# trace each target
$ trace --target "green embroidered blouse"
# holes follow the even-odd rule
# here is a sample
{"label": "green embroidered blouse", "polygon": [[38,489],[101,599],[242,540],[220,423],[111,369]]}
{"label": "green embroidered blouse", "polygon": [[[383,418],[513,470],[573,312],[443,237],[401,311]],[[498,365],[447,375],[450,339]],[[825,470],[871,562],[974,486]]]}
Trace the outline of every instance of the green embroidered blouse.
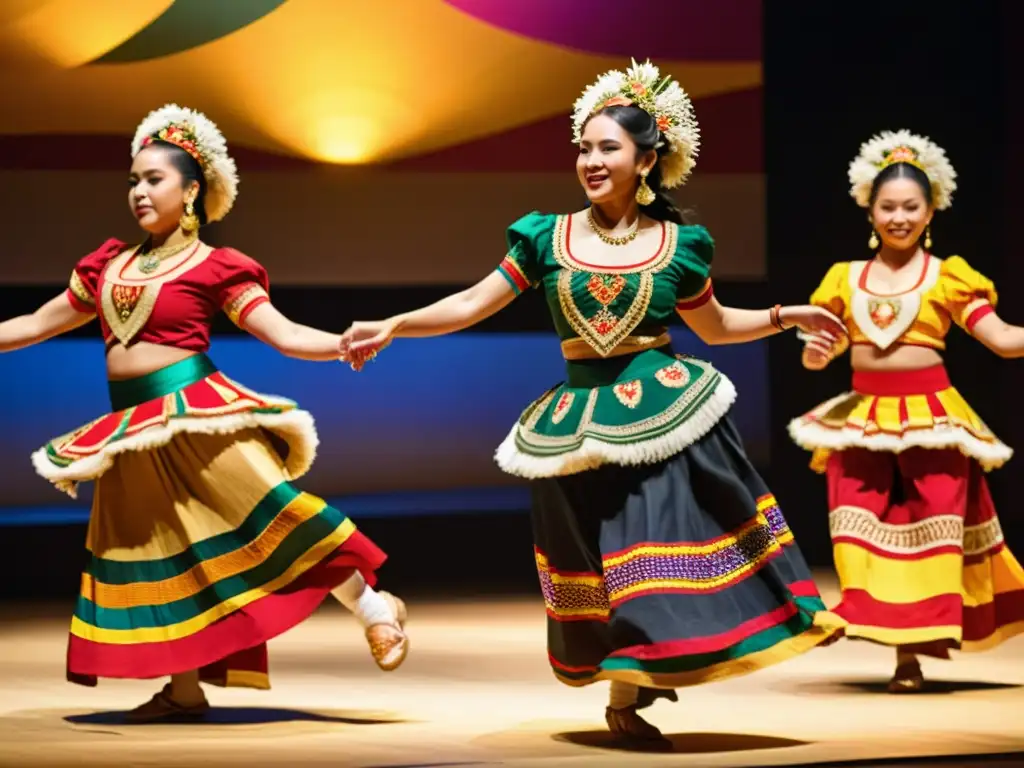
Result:
{"label": "green embroidered blouse", "polygon": [[542,287],[567,360],[567,379],[530,404],[497,452],[496,459],[505,472],[528,477],[560,476],[607,464],[655,463],[674,455],[706,433],[728,410],[736,396],[732,383],[707,362],[674,353],[666,330],[674,312],[701,306],[712,296],[710,272],[715,244],[705,228],[661,222],[661,242],[650,258],[615,269],[589,264],[573,255],[571,233],[577,217],[533,212],[516,221],[507,231],[508,253],[497,269],[518,294],[531,287]]}

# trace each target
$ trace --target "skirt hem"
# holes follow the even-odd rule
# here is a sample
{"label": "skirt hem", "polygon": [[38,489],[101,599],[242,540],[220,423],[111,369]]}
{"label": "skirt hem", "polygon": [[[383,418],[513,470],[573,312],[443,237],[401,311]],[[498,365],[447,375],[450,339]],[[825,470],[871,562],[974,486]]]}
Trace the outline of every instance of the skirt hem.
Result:
{"label": "skirt hem", "polygon": [[620,682],[655,689],[672,689],[709,683],[749,674],[786,661],[802,654],[827,641],[843,628],[824,621],[819,626],[819,620],[816,616],[814,626],[797,635],[768,648],[739,659],[724,661],[701,669],[670,673],[653,673],[636,670],[600,670],[595,674],[582,679],[568,677],[553,669],[556,678],[561,682],[572,687],[582,687],[604,680]]}
{"label": "skirt hem", "polygon": [[[312,615],[331,591],[359,570],[371,587],[376,581],[375,573],[387,556],[369,539],[356,530],[334,551],[286,584],[187,637],[164,642],[116,644],[90,640],[73,634],[69,636],[67,680],[81,685],[95,686],[97,678],[128,679],[152,679],[209,667],[217,667],[219,671],[211,675],[200,674],[204,682],[225,687],[270,688],[267,673],[256,670],[224,668],[218,664],[237,654],[257,648],[294,627]],[[140,651],[150,658],[140,658]]]}
{"label": "skirt hem", "polygon": [[737,391],[729,379],[723,375],[708,400],[697,412],[663,435],[621,444],[612,443],[593,436],[584,436],[579,446],[571,451],[549,456],[540,456],[523,451],[518,444],[518,438],[522,425],[517,423],[496,450],[494,458],[500,469],[509,474],[530,479],[566,476],[594,469],[609,464],[624,466],[633,466],[658,463],[672,457],[707,435],[727,414],[737,398]]}
{"label": "skirt hem", "polygon": [[150,450],[166,446],[180,433],[206,434],[228,434],[252,428],[263,428],[287,441],[290,450],[284,468],[287,479],[294,480],[306,473],[314,461],[319,440],[312,415],[302,410],[293,410],[282,413],[242,413],[223,416],[199,417],[184,417],[170,420],[165,424],[107,444],[97,453],[77,459],[67,466],[61,467],[51,462],[46,446],[32,453],[31,459],[36,472],[73,498],[77,498],[77,484],[100,478],[113,465],[115,457],[121,453]]}

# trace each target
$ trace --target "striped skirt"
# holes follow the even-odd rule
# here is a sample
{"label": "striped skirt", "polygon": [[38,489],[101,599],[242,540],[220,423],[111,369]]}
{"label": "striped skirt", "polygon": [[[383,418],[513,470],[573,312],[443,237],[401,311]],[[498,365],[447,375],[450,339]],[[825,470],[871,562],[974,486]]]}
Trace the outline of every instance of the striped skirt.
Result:
{"label": "striped skirt", "polygon": [[537,565],[547,610],[549,661],[558,680],[577,687],[603,679],[641,686],[641,707],[668,695],[665,690],[746,674],[789,659],[820,645],[840,628],[836,618],[828,614],[779,506],[747,458],[732,422],[725,417],[704,437],[675,456],[657,464],[634,466],[609,465],[572,475],[534,481],[533,523]]}
{"label": "striped skirt", "polygon": [[140,378],[111,384],[115,412],[50,443],[34,457],[39,471],[67,491],[86,479],[96,483],[86,545],[88,557],[72,622],[67,657],[68,680],[94,686],[99,678],[152,678],[199,669],[202,681],[225,686],[269,687],[266,642],[308,617],[331,591],[358,570],[371,582],[386,556],[338,510],[292,486],[297,467],[306,467],[316,445],[311,418],[288,401],[259,395],[222,376],[204,356],[198,356]]}
{"label": "striped skirt", "polygon": [[984,650],[1024,631],[1024,570],[1006,545],[984,473],[1003,464],[1012,454],[952,387],[942,365],[916,371],[854,373],[854,393],[829,402],[790,424],[795,441],[816,453],[816,467],[827,472],[830,533],[843,598],[833,611],[846,623],[845,635],[945,659],[951,650]]}

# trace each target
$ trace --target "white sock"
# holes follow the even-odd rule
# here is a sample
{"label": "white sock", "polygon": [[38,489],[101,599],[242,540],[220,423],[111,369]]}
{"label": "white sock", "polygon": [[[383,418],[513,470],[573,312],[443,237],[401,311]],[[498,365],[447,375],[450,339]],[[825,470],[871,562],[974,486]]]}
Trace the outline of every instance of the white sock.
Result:
{"label": "white sock", "polygon": [[340,603],[352,612],[364,627],[385,623],[394,623],[396,619],[388,603],[367,584],[360,572],[356,571],[345,582],[334,589],[331,593]]}
{"label": "white sock", "polygon": [[611,681],[610,688],[609,706],[613,709],[623,709],[637,703],[639,689],[638,686],[618,681]]}

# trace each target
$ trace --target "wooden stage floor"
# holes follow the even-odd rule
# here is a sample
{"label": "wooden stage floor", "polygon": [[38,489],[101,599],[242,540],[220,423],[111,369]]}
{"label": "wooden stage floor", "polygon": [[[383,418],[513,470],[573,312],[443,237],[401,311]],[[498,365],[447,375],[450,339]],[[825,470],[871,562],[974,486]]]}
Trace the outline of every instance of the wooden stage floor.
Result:
{"label": "wooden stage floor", "polygon": [[[204,766],[359,766],[366,768],[429,766],[556,766],[560,768],[603,768],[607,766],[783,766],[861,761],[864,766],[885,758],[964,756],[963,765],[980,765],[979,754],[1024,753],[1024,637],[985,654],[960,656],[955,662],[926,662],[925,673],[934,679],[934,693],[895,697],[882,692],[893,662],[889,649],[845,641],[751,676],[680,691],[679,704],[659,703],[649,711],[651,720],[673,737],[674,752],[667,754],[628,753],[616,747],[602,725],[607,686],[573,689],[557,684],[546,665],[543,612],[535,598],[410,603],[411,654],[403,668],[387,675],[374,667],[357,624],[335,604],[325,605],[312,620],[272,643],[272,691],[209,690],[215,710],[204,724],[128,726],[119,713],[150,696],[155,682],[112,681],[90,690],[63,682],[63,663],[69,606],[7,606],[0,615],[0,766],[139,766],[197,768]],[[828,600],[835,596],[830,584],[822,580]]]}

